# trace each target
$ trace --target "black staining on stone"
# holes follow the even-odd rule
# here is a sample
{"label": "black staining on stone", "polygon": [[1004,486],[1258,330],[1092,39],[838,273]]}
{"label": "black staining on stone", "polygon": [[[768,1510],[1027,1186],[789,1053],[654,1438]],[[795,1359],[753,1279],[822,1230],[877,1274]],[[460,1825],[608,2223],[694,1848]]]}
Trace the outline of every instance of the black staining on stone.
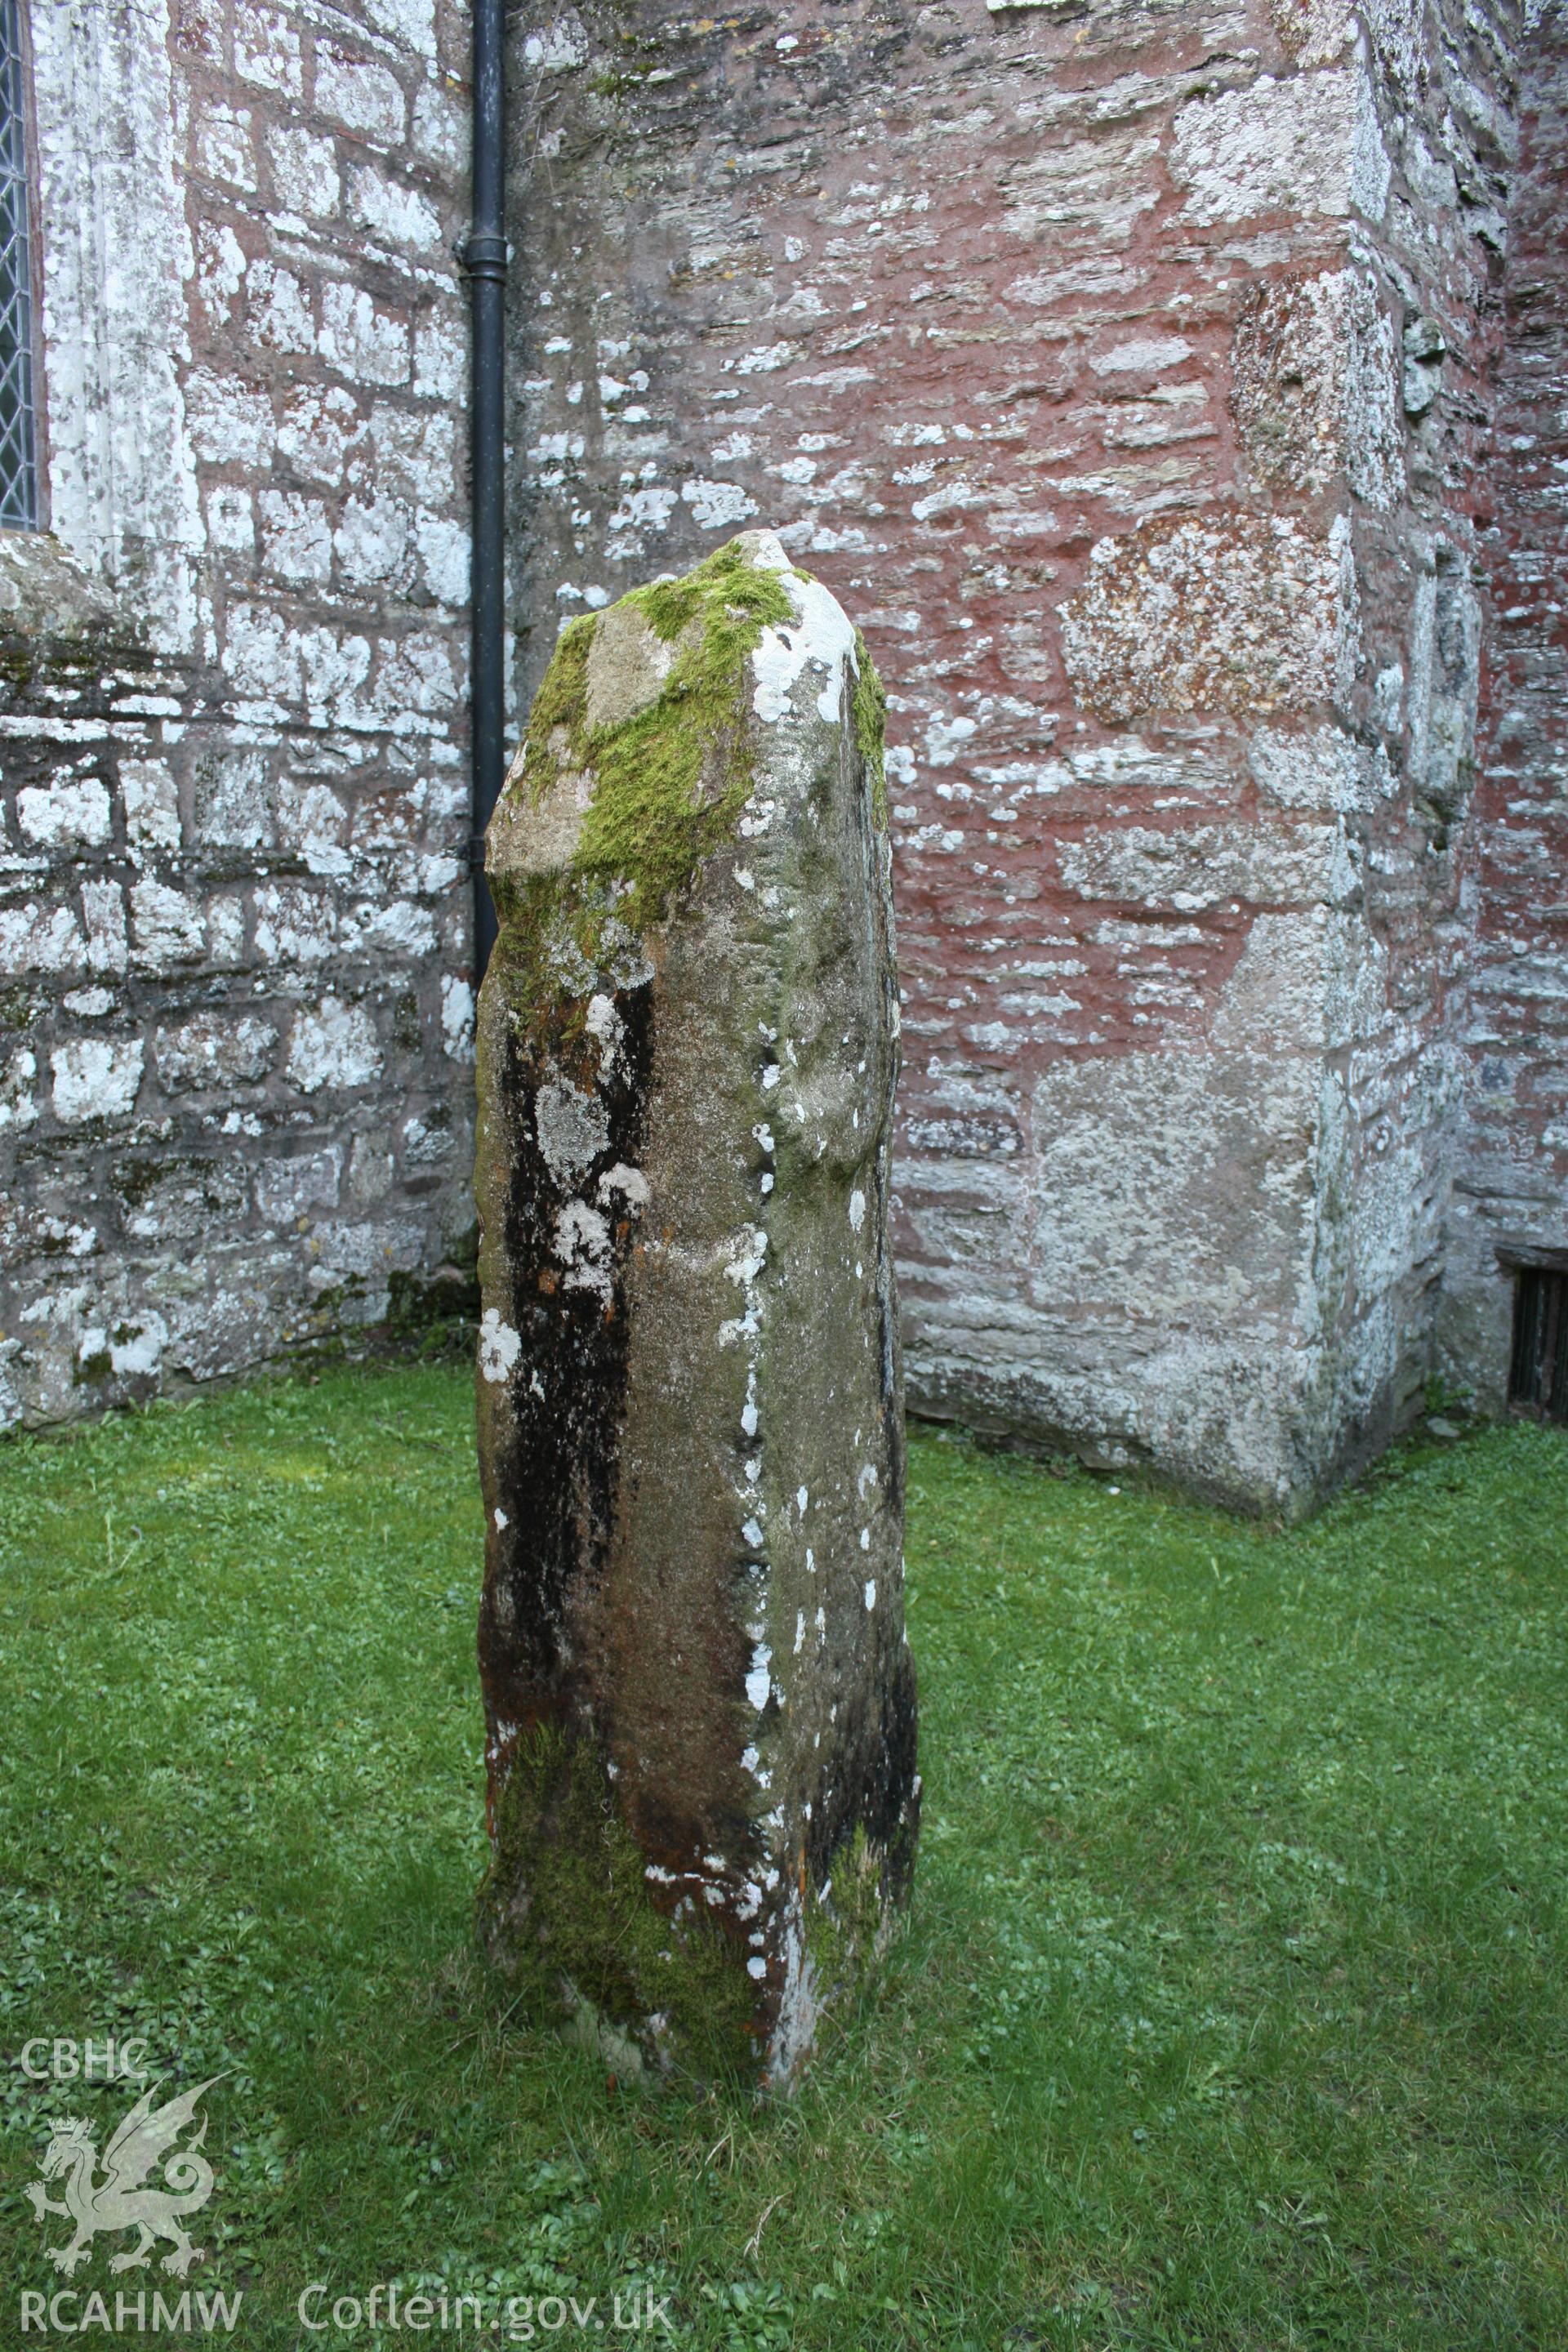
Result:
{"label": "black staining on stone", "polygon": [[[508,1019],[494,1101],[508,1139],[501,1249],[511,1277],[511,1327],[521,1345],[506,1380],[511,1420],[495,1457],[494,1487],[504,1502],[487,1501],[487,1580],[480,1618],[480,1662],[492,1730],[531,1721],[548,1687],[556,1718],[570,1724],[591,1716],[586,1691],[573,1688],[573,1627],[601,1580],[613,1522],[626,1364],[626,1265],[637,1226],[635,1202],[600,1185],[615,1168],[639,1166],[653,1053],[652,989],[646,985],[605,995],[621,1030],[613,1058],[584,1024],[571,1032],[519,1006]],[[604,1108],[606,1139],[566,1187],[548,1164],[539,1136],[541,1088],[566,1083]],[[603,1215],[609,1234],[608,1293],[592,1282],[568,1286],[555,1222],[575,1201]]]}
{"label": "black staining on stone", "polygon": [[905,1899],[912,1873],[920,1815],[917,1762],[918,1715],[915,1668],[910,1652],[901,1640],[901,1619],[896,1655],[879,1661],[874,1706],[858,1692],[841,1711],[832,1763],[824,1769],[814,1797],[805,1851],[805,1866],[811,1883],[818,1889],[831,1882],[841,1850],[861,1831],[873,1849],[886,1856],[886,1899],[894,1905]]}

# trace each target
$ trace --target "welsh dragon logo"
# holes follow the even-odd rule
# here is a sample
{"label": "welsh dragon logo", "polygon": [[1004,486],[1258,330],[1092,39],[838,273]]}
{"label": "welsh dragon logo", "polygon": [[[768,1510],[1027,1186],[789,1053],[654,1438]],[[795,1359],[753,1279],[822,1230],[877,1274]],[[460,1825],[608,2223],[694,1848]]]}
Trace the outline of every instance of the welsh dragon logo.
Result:
{"label": "welsh dragon logo", "polygon": [[[55,2119],[40,2168],[46,2182],[65,2177],[64,2201],[52,2200],[37,2181],[26,2190],[40,2221],[54,2213],[74,2221],[75,2234],[68,2244],[45,2250],[50,2261],[68,2276],[89,2258],[92,2239],[100,2231],[138,2231],[138,2243],[110,2259],[110,2270],[119,2273],[147,2263],[156,2239],[169,2239],[173,2249],[162,2258],[162,2269],[182,2278],[205,2252],[192,2243],[183,2219],[201,2210],[213,2191],[214,2172],[200,2150],[205,2137],[206,2120],[184,2148],[175,2143],[195,2116],[199,2100],[220,2077],[214,2077],[153,2111],[156,2085],[145,2091],[104,2148],[101,2179],[91,2124],[74,2116]],[[149,2174],[162,2162],[164,2187],[145,2186]]]}

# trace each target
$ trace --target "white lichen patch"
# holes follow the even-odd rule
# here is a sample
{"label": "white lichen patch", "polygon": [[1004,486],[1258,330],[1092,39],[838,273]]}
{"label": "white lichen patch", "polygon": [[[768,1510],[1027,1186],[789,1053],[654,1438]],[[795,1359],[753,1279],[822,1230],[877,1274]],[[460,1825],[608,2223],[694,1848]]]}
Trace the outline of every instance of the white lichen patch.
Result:
{"label": "white lichen patch", "polygon": [[1247,769],[1263,802],[1287,810],[1366,814],[1397,788],[1397,780],[1384,751],[1373,751],[1336,727],[1305,732],[1261,728],[1255,731],[1248,746]]}
{"label": "white lichen patch", "polygon": [[575,9],[567,9],[538,32],[531,32],[522,47],[525,67],[541,73],[570,72],[585,63],[589,54],[588,37]]}
{"label": "white lichen patch", "polygon": [[1064,845],[1059,859],[1062,881],[1081,896],[1194,913],[1233,900],[1258,905],[1313,904],[1335,893],[1339,830],[1328,824],[1265,825],[1238,824],[1160,829],[1137,826],[1089,827],[1079,841]]}
{"label": "white lichen patch", "polygon": [[858,676],[854,627],[832,594],[820,583],[793,571],[780,541],[771,533],[751,533],[744,540],[753,564],[781,573],[797,615],[796,624],[765,627],[751,659],[753,684],[752,707],[759,719],[770,725],[795,713],[792,697],[796,685],[808,670],[821,681],[814,702],[817,716],[831,725],[841,718],[846,678]]}
{"label": "white lichen patch", "polygon": [[65,1123],[79,1124],[94,1118],[115,1119],[130,1114],[141,1084],[145,1049],[141,1039],[90,1038],[68,1041],[50,1051],[54,1113]]}
{"label": "white lichen patch", "polygon": [[314,1010],[303,1009],[296,1015],[288,1061],[288,1076],[301,1092],[311,1095],[325,1087],[353,1087],[368,1084],[381,1073],[382,1056],[372,1017],[363,1005],[346,1003],[329,996]]}
{"label": "white lichen patch", "polygon": [[17,794],[16,810],[19,829],[27,843],[45,849],[75,851],[80,848],[101,846],[110,837],[111,806],[107,788],[97,779],[74,780],[61,777],[46,787],[26,787]]}
{"label": "white lichen patch", "polygon": [[441,1019],[444,1051],[451,1060],[470,1064],[474,1057],[475,994],[471,983],[461,975],[446,974],[441,982]]}
{"label": "white lichen patch", "polygon": [[1347,68],[1276,80],[1265,74],[1247,89],[1226,90],[1192,101],[1176,116],[1170,167],[1174,181],[1186,190],[1185,213],[1194,223],[1237,222],[1278,212],[1342,218],[1362,200],[1363,163],[1358,145],[1366,95],[1361,71]]}
{"label": "white lichen patch", "polygon": [[608,1112],[596,1096],[586,1094],[560,1077],[548,1079],[538,1090],[535,1100],[535,1129],[540,1150],[557,1185],[567,1187],[609,1143]]}
{"label": "white lichen patch", "polygon": [[700,529],[711,530],[743,520],[757,512],[756,503],[740,485],[699,477],[689,479],[681,486],[680,496]]}
{"label": "white lichen patch", "polygon": [[774,2085],[784,2086],[792,2080],[810,2049],[816,2036],[819,2010],[819,1993],[816,1969],[806,1948],[800,1916],[800,1897],[793,1894],[783,1936],[783,1985],[769,2055],[768,2075]]}
{"label": "white lichen patch", "polygon": [[491,1384],[500,1384],[508,1379],[521,1351],[521,1335],[502,1319],[495,1308],[487,1308],[482,1316],[479,1343],[479,1360],[481,1376]]}
{"label": "white lichen patch", "polygon": [[598,1179],[597,1198],[602,1205],[609,1206],[615,1195],[619,1195],[630,1209],[637,1212],[647,1206],[651,1196],[647,1180],[643,1171],[624,1162],[618,1162]]}
{"label": "white lichen patch", "polygon": [[612,1294],[611,1234],[605,1216],[582,1201],[572,1201],[560,1209],[555,1222],[553,1251],[565,1270],[563,1280],[566,1289],[591,1289],[607,1300]]}
{"label": "white lichen patch", "polygon": [[585,1030],[598,1042],[600,1048],[600,1082],[606,1083],[618,1072],[621,1061],[621,1048],[625,1034],[625,1024],[611,997],[597,992],[590,999],[584,1019]]}
{"label": "white lichen patch", "polygon": [[107,1355],[111,1370],[118,1379],[155,1373],[169,1339],[168,1328],[163,1317],[144,1310],[133,1322],[117,1323],[110,1329],[93,1326],[82,1333],[78,1358],[84,1366]]}
{"label": "white lichen patch", "polygon": [[748,1288],[755,1281],[765,1261],[768,1246],[768,1236],[761,1227],[749,1227],[742,1230],[731,1245],[731,1254],[726,1260],[724,1270],[729,1279]]}
{"label": "white lichen patch", "polygon": [[22,1047],[12,1055],[0,1086],[0,1134],[12,1126],[24,1131],[37,1123],[39,1110],[33,1089],[37,1075],[37,1056],[30,1048]]}
{"label": "white lichen patch", "polygon": [[1270,13],[1281,40],[1295,62],[1310,68],[1331,63],[1351,42],[1354,30],[1353,12],[1343,0],[1270,0]]}

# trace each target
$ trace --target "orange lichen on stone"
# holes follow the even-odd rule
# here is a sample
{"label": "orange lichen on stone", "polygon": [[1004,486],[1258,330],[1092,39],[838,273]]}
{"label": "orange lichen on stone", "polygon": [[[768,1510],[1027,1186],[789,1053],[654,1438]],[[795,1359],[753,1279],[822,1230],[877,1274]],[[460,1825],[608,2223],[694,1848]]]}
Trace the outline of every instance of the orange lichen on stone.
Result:
{"label": "orange lichen on stone", "polygon": [[1289,494],[1320,495],[1337,479],[1345,479],[1356,496],[1383,509],[1392,506],[1404,490],[1403,425],[1397,408],[1398,375],[1393,322],[1380,307],[1371,273],[1344,269],[1317,274],[1298,272],[1261,283],[1244,301],[1233,341],[1232,410],[1255,482]]}
{"label": "orange lichen on stone", "polygon": [[1340,651],[1348,633],[1350,595],[1338,541],[1313,535],[1294,519],[1233,513],[1209,518],[1161,518],[1093,549],[1088,583],[1061,609],[1063,660],[1078,702],[1105,721],[1122,722],[1156,711],[1252,714],[1306,709],[1332,697]]}
{"label": "orange lichen on stone", "polygon": [[1352,13],[1344,0],[1271,0],[1270,12],[1278,35],[1294,62],[1309,67],[1329,63],[1344,47],[1353,29]]}

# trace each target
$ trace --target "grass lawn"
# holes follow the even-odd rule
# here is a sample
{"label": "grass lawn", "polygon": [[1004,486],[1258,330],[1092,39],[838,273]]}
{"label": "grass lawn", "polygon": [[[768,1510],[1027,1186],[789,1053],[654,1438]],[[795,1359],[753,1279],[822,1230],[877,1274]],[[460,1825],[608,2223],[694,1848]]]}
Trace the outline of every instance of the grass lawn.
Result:
{"label": "grass lawn", "polygon": [[[504,2341],[456,2335],[301,2330],[295,2300],[311,2280],[344,2295],[421,2274],[525,2301],[664,2295],[683,2347],[1433,2347],[1568,2346],[1568,1444],[1531,1426],[1414,1447],[1305,1529],[1273,1533],[1171,1498],[919,1436],[912,1448],[908,1554],[927,1798],[915,1907],[879,1989],[829,2041],[795,2102],[759,2108],[734,2088],[617,2086],[589,2053],[531,2026],[473,1961],[468,1927],[483,1840],[473,1630],[480,1546],[468,1374],[443,1365],[270,1384],[0,1451],[0,2346],[21,2348],[19,2292],[59,2287],[24,2188],[61,2109],[92,2118],[101,2146],[131,2102],[123,2086],[29,2082],[18,2055],[29,2037],[141,2036],[170,2085],[223,2075],[207,2100],[218,2187],[192,2232],[212,2251],[189,2284],[244,2290],[234,2343],[264,2347]],[[70,2285],[85,2294],[176,2288],[157,2269],[111,2280],[104,2236]],[[595,2327],[549,2304],[536,2343],[670,2341]]]}

